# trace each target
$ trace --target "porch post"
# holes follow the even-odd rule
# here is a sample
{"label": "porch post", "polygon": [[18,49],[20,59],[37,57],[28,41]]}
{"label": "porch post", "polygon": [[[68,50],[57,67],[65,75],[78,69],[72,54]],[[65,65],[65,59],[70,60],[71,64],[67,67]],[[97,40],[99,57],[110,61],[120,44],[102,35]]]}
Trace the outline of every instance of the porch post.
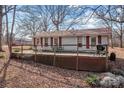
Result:
{"label": "porch post", "polygon": [[53,66],[55,66],[56,58],[56,52],[55,48],[56,50],[56,46],[55,44],[53,50],[54,48],[54,57],[53,62]]}
{"label": "porch post", "polygon": [[106,71],[108,68],[108,45],[106,45]]}

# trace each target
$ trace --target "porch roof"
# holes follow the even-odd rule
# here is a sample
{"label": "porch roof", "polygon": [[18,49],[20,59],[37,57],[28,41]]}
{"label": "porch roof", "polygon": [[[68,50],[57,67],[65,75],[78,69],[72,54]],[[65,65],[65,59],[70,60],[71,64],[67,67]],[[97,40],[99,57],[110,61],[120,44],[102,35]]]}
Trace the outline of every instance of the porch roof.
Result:
{"label": "porch roof", "polygon": [[110,36],[112,34],[112,30],[109,28],[99,28],[95,29],[86,29],[76,30],[62,31],[53,31],[43,32],[45,31],[36,33],[37,34],[33,37],[57,37],[62,36],[60,37],[73,36],[86,36],[99,35],[105,35]]}

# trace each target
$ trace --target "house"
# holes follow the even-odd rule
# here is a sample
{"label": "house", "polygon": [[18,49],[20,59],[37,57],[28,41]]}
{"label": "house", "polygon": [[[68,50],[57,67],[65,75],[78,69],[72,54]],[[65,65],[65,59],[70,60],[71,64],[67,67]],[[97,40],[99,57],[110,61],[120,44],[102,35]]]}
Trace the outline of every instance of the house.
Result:
{"label": "house", "polygon": [[112,34],[112,32],[110,28],[98,28],[96,29],[85,29],[77,30],[61,31],[57,31],[41,32],[36,34],[33,38],[33,45],[38,47],[37,48],[38,50],[47,51],[52,51],[56,48],[57,50],[66,51],[77,51],[77,47],[78,45],[78,50],[80,51],[91,50],[89,51],[96,50],[96,45],[104,45],[102,44],[109,45],[110,43],[110,38]]}

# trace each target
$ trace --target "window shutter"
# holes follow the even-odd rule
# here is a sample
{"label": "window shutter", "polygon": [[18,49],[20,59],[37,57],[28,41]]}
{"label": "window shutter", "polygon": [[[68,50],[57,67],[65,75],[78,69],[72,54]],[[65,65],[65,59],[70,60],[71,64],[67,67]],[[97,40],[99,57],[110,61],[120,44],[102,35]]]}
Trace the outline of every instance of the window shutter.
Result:
{"label": "window shutter", "polygon": [[62,37],[59,37],[59,46],[62,46]]}
{"label": "window shutter", "polygon": [[86,36],[86,48],[89,48],[89,36]]}
{"label": "window shutter", "polygon": [[53,46],[53,37],[51,37],[51,46]]}
{"label": "window shutter", "polygon": [[101,36],[99,34],[98,39],[98,44],[101,44]]}

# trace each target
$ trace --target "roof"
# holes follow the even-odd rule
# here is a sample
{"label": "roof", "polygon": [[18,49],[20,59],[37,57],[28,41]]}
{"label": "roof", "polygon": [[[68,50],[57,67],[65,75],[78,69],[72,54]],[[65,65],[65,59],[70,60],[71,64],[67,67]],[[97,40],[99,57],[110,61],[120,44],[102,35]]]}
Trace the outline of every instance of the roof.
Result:
{"label": "roof", "polygon": [[53,31],[43,32],[45,31],[36,33],[37,34],[33,37],[57,37],[62,36],[60,37],[73,36],[85,36],[90,35],[88,36],[95,35],[111,35],[112,34],[112,30],[109,28],[99,28],[95,29],[86,29],[76,30],[62,31]]}

